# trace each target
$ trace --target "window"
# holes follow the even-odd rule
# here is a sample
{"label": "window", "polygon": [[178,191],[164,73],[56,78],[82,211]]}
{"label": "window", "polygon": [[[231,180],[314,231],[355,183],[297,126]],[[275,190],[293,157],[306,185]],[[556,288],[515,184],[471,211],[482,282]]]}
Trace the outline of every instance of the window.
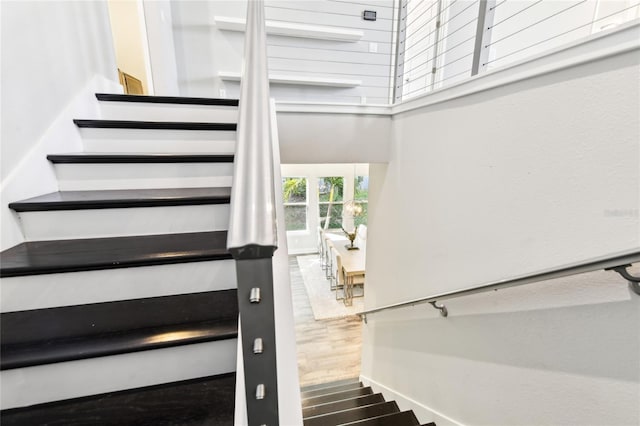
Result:
{"label": "window", "polygon": [[351,233],[359,224],[367,224],[368,208],[369,166],[364,164],[281,164],[283,193],[284,217],[289,253],[308,253],[317,249],[318,236],[317,227],[344,237],[341,227]]}
{"label": "window", "polygon": [[318,180],[318,193],[319,207],[320,225],[325,229],[340,229],[342,224],[344,185],[344,177],[320,177]]}
{"label": "window", "polygon": [[285,214],[285,225],[287,231],[307,230],[307,206],[308,202],[307,193],[307,179],[300,177],[285,177],[282,179],[283,195],[283,199]]}
{"label": "window", "polygon": [[356,176],[354,180],[354,204],[359,207],[359,212],[355,215],[354,220],[355,227],[361,224],[367,225],[368,209],[368,192],[369,176]]}

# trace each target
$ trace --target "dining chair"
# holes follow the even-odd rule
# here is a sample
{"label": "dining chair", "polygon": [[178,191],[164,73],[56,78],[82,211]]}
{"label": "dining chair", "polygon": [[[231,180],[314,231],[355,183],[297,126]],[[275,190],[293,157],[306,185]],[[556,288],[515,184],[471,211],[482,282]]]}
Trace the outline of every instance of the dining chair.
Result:
{"label": "dining chair", "polygon": [[367,233],[367,226],[363,224],[359,224],[357,228],[356,239],[356,245],[361,248],[362,248],[366,247]]}
{"label": "dining chair", "polygon": [[330,290],[332,291],[337,289],[339,272],[338,265],[338,260],[340,256],[337,250],[332,243],[330,252],[331,258],[331,262],[332,266],[331,271],[330,286]]}
{"label": "dining chair", "polygon": [[333,270],[332,255],[331,256],[332,251],[336,251],[332,240],[326,237],[325,242],[325,247],[326,245],[325,254],[326,254],[325,259],[326,267],[325,272],[325,276],[331,283],[331,278],[333,274]]}
{"label": "dining chair", "polygon": [[321,260],[321,266],[325,273],[328,266],[327,258],[328,254],[327,240],[327,236],[325,231],[321,229],[320,232],[320,241],[322,246],[321,251],[322,251]]}
{"label": "dining chair", "polygon": [[323,231],[322,229],[319,225],[317,228],[317,246],[319,258],[322,264],[323,259],[325,255],[324,253],[323,236]]}

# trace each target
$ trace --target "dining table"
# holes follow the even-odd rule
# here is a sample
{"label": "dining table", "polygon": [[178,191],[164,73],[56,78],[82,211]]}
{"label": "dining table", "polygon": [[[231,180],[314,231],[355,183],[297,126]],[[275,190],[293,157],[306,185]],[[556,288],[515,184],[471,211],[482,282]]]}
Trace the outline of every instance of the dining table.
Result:
{"label": "dining table", "polygon": [[364,278],[365,274],[366,246],[362,246],[355,249],[349,249],[350,245],[349,240],[345,238],[344,241],[338,240],[333,241],[334,246],[341,258],[342,266],[342,272],[344,279],[343,294],[344,292],[343,301],[346,306],[352,305],[353,301],[353,292],[354,282],[356,278],[360,277]]}

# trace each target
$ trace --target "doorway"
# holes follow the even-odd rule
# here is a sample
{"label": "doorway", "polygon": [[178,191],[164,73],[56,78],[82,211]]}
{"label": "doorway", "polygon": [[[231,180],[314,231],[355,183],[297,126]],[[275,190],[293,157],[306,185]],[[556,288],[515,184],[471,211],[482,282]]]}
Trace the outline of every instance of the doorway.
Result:
{"label": "doorway", "polygon": [[126,94],[149,95],[154,94],[146,26],[143,4],[142,0],[108,0],[108,6],[117,65],[120,82]]}

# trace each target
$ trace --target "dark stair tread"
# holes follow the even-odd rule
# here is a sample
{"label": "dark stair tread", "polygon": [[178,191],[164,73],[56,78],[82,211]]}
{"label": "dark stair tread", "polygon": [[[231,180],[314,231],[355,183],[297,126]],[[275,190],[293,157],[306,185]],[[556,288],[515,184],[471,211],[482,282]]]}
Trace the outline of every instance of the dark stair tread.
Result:
{"label": "dark stair tread", "polygon": [[8,207],[18,212],[64,210],[120,208],[169,206],[214,204],[225,204],[230,202],[231,187],[219,187],[217,188],[187,188],[153,189],[109,190],[79,191],[65,191],[51,193],[16,202],[10,203]]}
{"label": "dark stair tread", "polygon": [[138,95],[120,94],[97,93],[96,98],[100,101],[131,102],[142,103],[152,103],[175,104],[198,105],[221,106],[238,106],[239,102],[237,99],[215,98],[189,97],[159,96]]}
{"label": "dark stair tread", "polygon": [[189,122],[150,121],[113,120],[91,119],[73,119],[74,123],[81,128],[125,129],[140,129],[163,130],[195,130],[218,131],[234,131],[238,128],[236,123]]}
{"label": "dark stair tread", "polygon": [[344,423],[362,420],[387,414],[396,413],[400,411],[397,404],[393,401],[369,405],[342,411],[322,415],[314,417],[304,418],[304,426],[325,426],[338,425]]}
{"label": "dark stair tread", "polygon": [[349,378],[330,382],[322,383],[301,387],[301,392],[311,391],[324,388],[328,388],[351,383],[356,383],[361,382],[357,376],[353,378]]}
{"label": "dark stair tread", "polygon": [[360,388],[338,392],[310,398],[302,399],[302,407],[305,408],[313,406],[330,402],[353,398],[360,396],[371,394],[373,393],[370,387],[364,387]]}
{"label": "dark stair tread", "polygon": [[351,422],[340,424],[343,426],[419,426],[420,424],[412,411],[404,411],[401,412],[383,415],[377,417]]}
{"label": "dark stair tread", "polygon": [[352,398],[340,401],[332,402],[305,408],[303,410],[303,417],[306,418],[334,412],[346,410],[362,406],[385,402],[384,397],[379,393]]}
{"label": "dark stair tread", "polygon": [[363,387],[361,382],[354,382],[356,383],[351,383],[325,388],[320,389],[301,392],[301,398],[303,399],[322,395],[332,393],[348,390],[355,389]]}
{"label": "dark stair tread", "polygon": [[91,425],[112,426],[167,426],[172,425],[195,426],[209,425],[234,426],[235,388],[235,373],[207,377],[97,395],[6,410],[0,412],[0,421],[3,426],[87,426]]}
{"label": "dark stair tread", "polygon": [[111,333],[64,339],[57,339],[19,344],[3,344],[1,348],[0,367],[3,370],[91,358],[163,348],[198,343],[237,338],[237,317],[222,320],[170,325],[140,329],[134,329]]}
{"label": "dark stair tread", "polygon": [[434,422],[430,422],[430,423],[423,424],[420,426],[436,426],[436,423]]}
{"label": "dark stair tread", "polygon": [[232,259],[226,248],[227,231],[213,231],[207,232],[83,239],[25,242],[4,251],[0,255],[2,262],[0,269],[0,277],[11,277],[29,275],[96,270],[215,260]]}
{"label": "dark stair tread", "polygon": [[80,152],[74,153],[51,154],[47,155],[47,159],[54,164],[90,164],[113,163],[231,163],[235,160],[233,154],[184,153],[103,153]]}
{"label": "dark stair tread", "polygon": [[223,290],[123,300],[1,313],[0,318],[0,343],[5,344],[21,344],[42,341],[112,333],[130,329],[138,329],[188,323],[234,318],[238,316],[237,289]]}

